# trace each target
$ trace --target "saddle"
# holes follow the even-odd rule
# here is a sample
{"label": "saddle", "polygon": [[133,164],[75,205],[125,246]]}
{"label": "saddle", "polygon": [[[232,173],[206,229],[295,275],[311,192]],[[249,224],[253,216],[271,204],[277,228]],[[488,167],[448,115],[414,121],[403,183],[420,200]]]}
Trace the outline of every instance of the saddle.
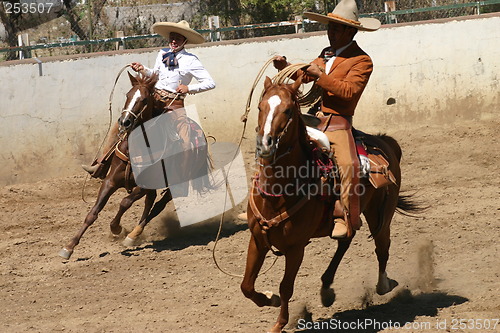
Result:
{"label": "saddle", "polygon": [[[326,131],[333,131],[339,129],[351,129],[356,145],[359,161],[360,159],[360,177],[369,179],[370,183],[377,189],[387,186],[392,183],[397,185],[395,177],[389,169],[389,164],[386,153],[379,147],[371,135],[365,133],[352,127],[352,117],[339,117],[335,119],[335,122],[331,122],[331,116],[325,116],[319,117],[303,114],[302,118],[307,126],[307,131],[314,148],[326,155],[318,163],[337,165],[330,150],[330,143],[327,136],[323,133]],[[326,156],[329,160],[324,160]],[[336,178],[340,177],[337,173]]]}
{"label": "saddle", "polygon": [[358,157],[362,160],[368,160],[368,172],[366,176],[375,189],[382,188],[391,184],[398,185],[396,179],[390,169],[389,171],[389,164],[387,155],[374,141],[372,136],[361,131],[353,128],[353,136],[357,145]]}
{"label": "saddle", "polygon": [[[158,189],[175,186],[179,190],[178,197],[187,195],[189,182],[203,176],[196,161],[201,161],[203,156],[207,155],[206,139],[203,131],[197,123],[189,118],[185,118],[187,130],[181,135],[186,135],[186,142],[178,131],[176,123],[166,113],[154,118],[145,125],[143,130],[130,132],[130,152],[129,156],[131,160],[133,173],[138,186],[149,189]],[[192,182],[193,188],[196,188]]]}

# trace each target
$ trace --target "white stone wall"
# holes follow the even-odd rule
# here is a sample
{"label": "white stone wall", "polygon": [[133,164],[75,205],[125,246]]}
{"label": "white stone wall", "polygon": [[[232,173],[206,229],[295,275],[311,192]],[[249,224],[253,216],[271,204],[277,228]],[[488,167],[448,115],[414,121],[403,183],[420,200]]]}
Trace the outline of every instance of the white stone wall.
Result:
{"label": "white stone wall", "polygon": [[[390,134],[392,130],[409,129],[436,123],[452,123],[467,119],[497,119],[500,102],[499,76],[500,72],[500,13],[464,19],[429,22],[421,24],[387,26],[376,32],[359,34],[355,37],[361,47],[371,55],[375,64],[375,69],[358,107],[354,122],[359,129]],[[157,50],[150,49],[81,56],[77,58],[44,58],[41,67],[33,60],[0,63],[0,148],[0,185],[81,173],[80,164],[90,162],[104,137],[109,121],[108,100],[116,75],[123,66],[133,61],[139,61],[149,66],[153,65]],[[217,83],[215,90],[188,97],[187,104],[195,104],[205,131],[220,141],[237,142],[242,128],[240,117],[244,110],[249,92],[256,75],[265,62],[274,54],[283,54],[292,62],[309,62],[328,44],[325,33],[301,34],[205,44],[189,50],[198,55]],[[124,94],[130,87],[127,76],[123,75],[118,82],[112,103],[114,121],[124,103]],[[255,100],[245,136],[252,140],[257,113]],[[261,82],[254,94],[256,101],[262,89]],[[267,73],[271,76],[277,72],[270,67]],[[395,104],[387,105],[388,98],[394,98]]]}

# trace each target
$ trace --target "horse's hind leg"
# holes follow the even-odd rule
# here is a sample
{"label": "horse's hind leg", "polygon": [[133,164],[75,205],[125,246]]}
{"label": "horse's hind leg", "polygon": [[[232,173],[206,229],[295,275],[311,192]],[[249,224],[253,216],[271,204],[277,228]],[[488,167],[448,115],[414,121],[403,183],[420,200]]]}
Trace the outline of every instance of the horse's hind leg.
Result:
{"label": "horse's hind leg", "polygon": [[133,203],[141,198],[145,195],[147,190],[142,189],[139,187],[134,187],[131,193],[122,199],[120,203],[119,209],[117,213],[113,219],[110,224],[110,228],[111,232],[115,235],[119,235],[122,230],[121,224],[120,226],[121,219],[125,212],[131,207]]}
{"label": "horse's hind leg", "polygon": [[148,217],[157,195],[155,190],[148,190],[142,189],[142,191],[146,196],[144,208],[143,213],[139,222],[137,226],[127,236],[122,243],[126,246],[133,246],[138,238],[142,233],[146,224],[149,222]]}
{"label": "horse's hind leg", "polygon": [[266,255],[268,251],[267,247],[263,246],[263,244],[258,244],[253,234],[252,233],[250,240],[247,255],[247,259],[245,271],[242,283],[241,284],[241,289],[244,295],[260,307],[267,306],[274,306],[276,307],[280,305],[279,297],[270,293],[264,293],[256,292],[255,287],[255,282],[261,269]]}
{"label": "horse's hind leg", "polygon": [[331,286],[333,282],[337,269],[344,255],[350,246],[353,238],[347,238],[345,239],[338,240],[338,246],[336,251],[328,267],[324,273],[321,278],[322,282],[322,285],[320,293],[323,306],[328,307],[334,303],[335,299],[335,292]]}
{"label": "horse's hind leg", "polygon": [[[393,290],[398,284],[395,280],[388,278],[386,271],[387,264],[389,257],[389,250],[391,242],[390,237],[390,226],[392,218],[396,208],[398,195],[396,191],[389,191],[382,203],[372,205],[366,210],[364,214],[373,236],[376,248],[375,251],[377,256],[379,267],[379,275],[376,290],[379,295],[385,294]],[[382,223],[381,227],[378,225]]]}
{"label": "horse's hind leg", "polygon": [[64,248],[59,251],[59,255],[65,259],[69,259],[73,252],[75,246],[78,245],[81,238],[85,232],[95,221],[98,217],[99,212],[103,209],[110,197],[118,188],[111,181],[106,179],[102,184],[100,188],[96,202],[90,211],[87,215],[83,224],[79,231],[77,233]]}
{"label": "horse's hind leg", "polygon": [[164,191],[163,195],[160,200],[157,201],[154,205],[150,212],[145,221],[145,225],[162,212],[166,206],[168,202],[172,201],[172,196],[171,192],[169,188],[168,188]]}

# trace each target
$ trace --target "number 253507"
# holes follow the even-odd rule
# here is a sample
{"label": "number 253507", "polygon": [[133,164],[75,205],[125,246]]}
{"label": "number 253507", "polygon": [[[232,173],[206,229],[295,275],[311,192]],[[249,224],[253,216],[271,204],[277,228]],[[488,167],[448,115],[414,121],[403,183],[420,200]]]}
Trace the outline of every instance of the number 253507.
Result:
{"label": "number 253507", "polygon": [[18,2],[14,3],[2,1],[6,14],[29,14],[27,13],[33,14],[50,13],[54,3],[49,2],[45,3],[20,3]]}

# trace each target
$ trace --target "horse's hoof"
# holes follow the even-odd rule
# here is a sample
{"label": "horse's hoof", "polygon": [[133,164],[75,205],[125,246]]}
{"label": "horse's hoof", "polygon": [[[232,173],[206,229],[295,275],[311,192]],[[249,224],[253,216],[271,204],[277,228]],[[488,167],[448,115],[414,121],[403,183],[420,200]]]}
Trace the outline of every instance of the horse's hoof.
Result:
{"label": "horse's hoof", "polygon": [[59,252],[59,256],[67,260],[70,258],[73,252],[73,250],[67,250],[66,248],[62,248]]}
{"label": "horse's hoof", "polygon": [[127,247],[131,247],[135,245],[136,241],[136,240],[131,238],[127,236],[125,239],[124,239],[122,244]]}
{"label": "horse's hoof", "polygon": [[283,332],[283,328],[284,326],[282,324],[276,323],[274,327],[267,331],[267,333],[281,333]]}
{"label": "horse's hoof", "polygon": [[279,296],[270,291],[267,291],[263,294],[268,298],[269,302],[269,306],[274,307],[280,307],[281,305],[281,300]]}
{"label": "horse's hoof", "polygon": [[382,273],[380,277],[376,287],[376,291],[378,295],[382,295],[386,294],[391,291],[397,286],[398,286],[398,282],[389,278],[388,278],[386,273]]}
{"label": "horse's hoof", "polygon": [[330,307],[334,302],[336,298],[336,293],[335,295],[334,289],[327,287],[329,288],[321,288],[320,292],[322,304],[326,307]]}
{"label": "horse's hoof", "polygon": [[116,236],[120,235],[123,229],[121,226],[117,226],[117,227],[110,226],[111,233]]}

